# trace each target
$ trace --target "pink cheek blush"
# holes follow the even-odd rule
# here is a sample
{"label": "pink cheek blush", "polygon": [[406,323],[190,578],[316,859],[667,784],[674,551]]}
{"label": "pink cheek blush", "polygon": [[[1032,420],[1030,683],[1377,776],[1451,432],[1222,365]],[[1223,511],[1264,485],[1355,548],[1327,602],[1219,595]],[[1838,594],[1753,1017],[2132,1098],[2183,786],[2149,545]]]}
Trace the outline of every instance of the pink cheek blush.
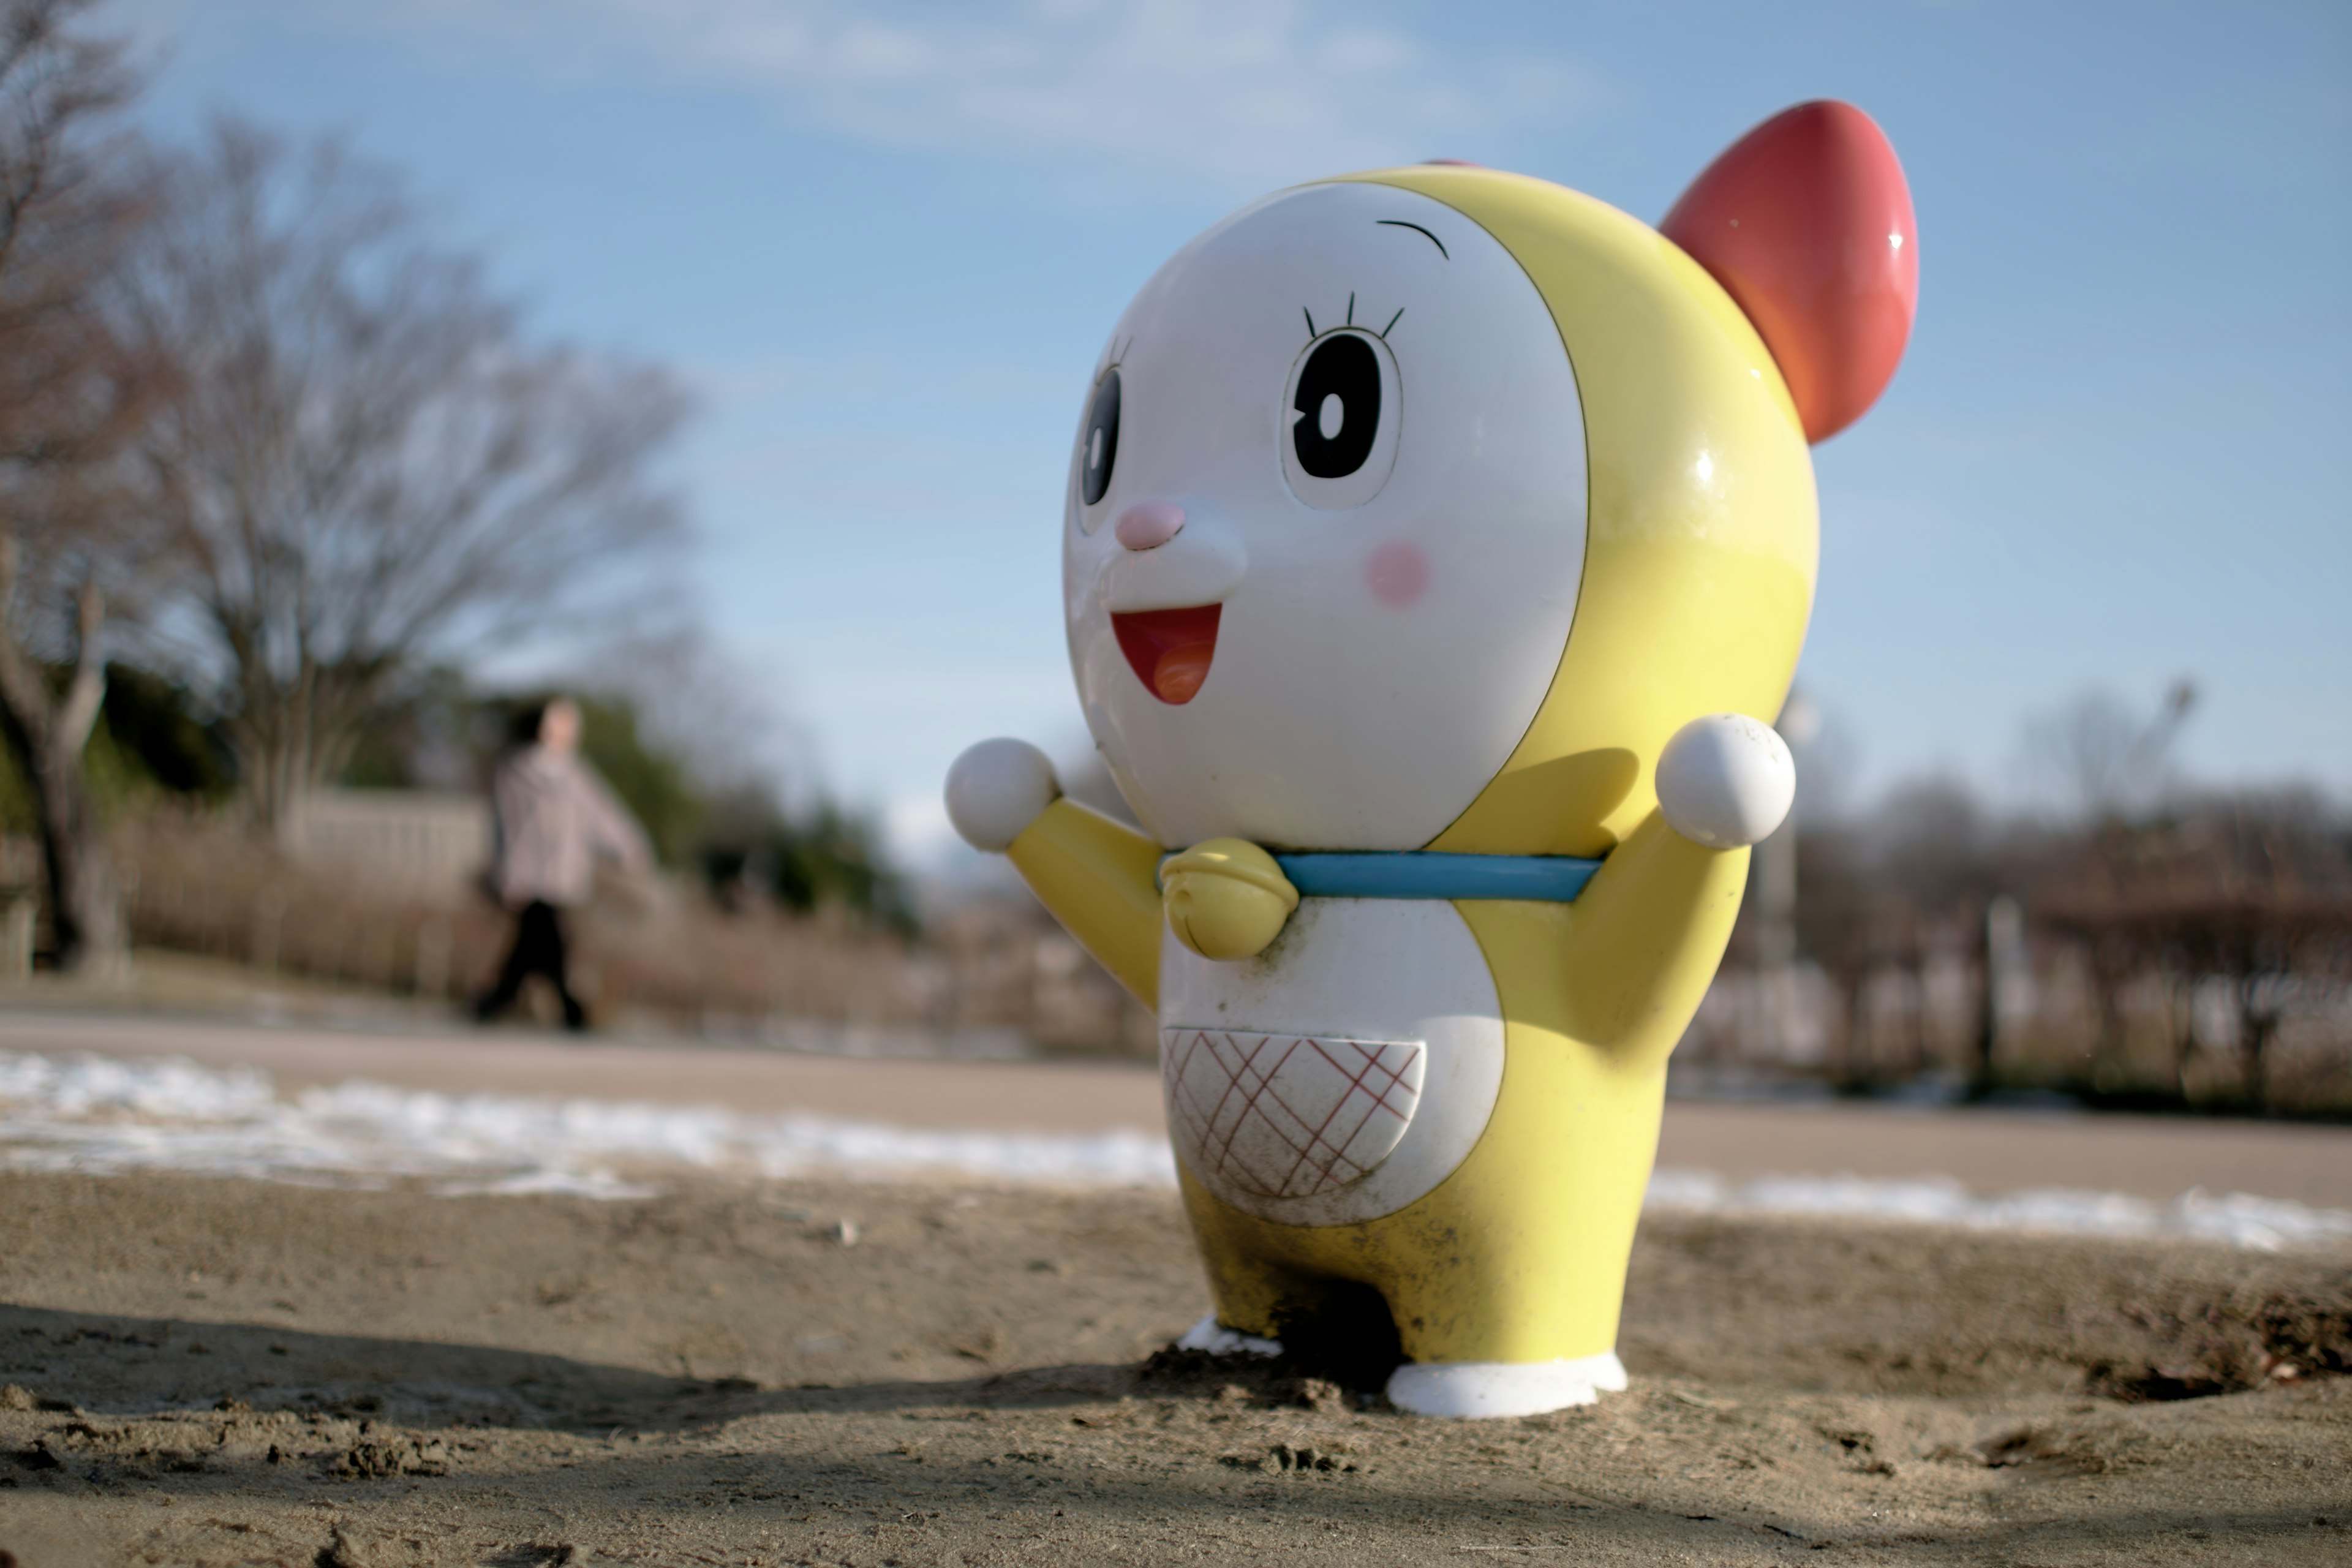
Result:
{"label": "pink cheek blush", "polygon": [[1417,602],[1427,591],[1433,572],[1427,556],[1413,544],[1398,542],[1381,546],[1371,554],[1367,566],[1367,582],[1375,598],[1393,608],[1404,608]]}

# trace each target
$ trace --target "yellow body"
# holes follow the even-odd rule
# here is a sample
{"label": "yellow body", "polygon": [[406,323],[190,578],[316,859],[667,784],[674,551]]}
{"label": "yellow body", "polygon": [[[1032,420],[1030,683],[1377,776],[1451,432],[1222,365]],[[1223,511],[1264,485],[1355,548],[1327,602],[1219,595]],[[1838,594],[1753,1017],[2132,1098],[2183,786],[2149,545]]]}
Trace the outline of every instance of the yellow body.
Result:
{"label": "yellow body", "polygon": [[[1769,722],[1786,696],[1810,612],[1817,544],[1815,496],[1805,437],[1779,371],[1749,322],[1709,275],[1654,229],[1599,202],[1548,183],[1483,169],[1419,167],[1359,175],[1440,200],[1485,227],[1517,258],[1548,303],[1579,385],[1590,476],[1587,558],[1571,629],[1548,696],[1504,769],[1427,848],[1471,853],[1607,855],[1604,866],[1573,904],[1482,900],[1456,904],[1487,960],[1503,1013],[1506,1066],[1493,1113],[1470,1156],[1433,1190],[1398,1212],[1362,1224],[1280,1225],[1239,1213],[1185,1177],[1184,1193],[1225,1327],[1270,1337],[1319,1307],[1334,1280],[1372,1286],[1387,1301],[1407,1356],[1417,1362],[1529,1363],[1595,1355],[1613,1348],[1626,1263],[1656,1143],[1666,1059],[1712,978],[1738,910],[1748,855],[1705,848],[1670,831],[1656,809],[1653,769],[1668,737],[1701,714],[1738,711]],[[1010,855],[1033,889],[1080,942],[1148,1005],[1155,1005],[1162,900],[1153,878],[1163,847],[1065,799],[1015,840]],[[1270,942],[1289,910],[1283,893],[1235,840],[1212,840],[1170,866],[1186,944],[1210,957],[1245,957]]]}

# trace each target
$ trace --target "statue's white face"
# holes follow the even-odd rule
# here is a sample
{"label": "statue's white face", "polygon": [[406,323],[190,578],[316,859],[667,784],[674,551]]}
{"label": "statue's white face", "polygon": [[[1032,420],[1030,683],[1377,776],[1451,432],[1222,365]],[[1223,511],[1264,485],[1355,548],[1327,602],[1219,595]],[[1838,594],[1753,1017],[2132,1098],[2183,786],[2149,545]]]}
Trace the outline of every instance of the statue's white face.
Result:
{"label": "statue's white face", "polygon": [[1126,310],[1096,372],[1074,453],[1065,531],[1065,599],[1073,663],[1088,724],[1125,795],[1149,830],[1171,847],[1225,834],[1289,849],[1413,849],[1439,834],[1499,771],[1543,701],[1564,647],[1580,583],[1588,512],[1583,425],[1574,377],[1549,311],[1517,262],[1481,227],[1441,203],[1389,186],[1349,183],[1301,187],[1245,208],[1195,240],[1164,267]]}

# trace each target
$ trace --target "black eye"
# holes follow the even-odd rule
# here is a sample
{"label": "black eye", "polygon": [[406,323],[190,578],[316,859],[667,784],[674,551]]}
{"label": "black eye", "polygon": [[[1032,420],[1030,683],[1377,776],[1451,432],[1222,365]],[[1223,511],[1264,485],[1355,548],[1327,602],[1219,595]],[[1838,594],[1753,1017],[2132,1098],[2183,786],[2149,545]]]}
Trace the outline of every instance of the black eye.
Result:
{"label": "black eye", "polygon": [[1292,437],[1297,462],[1307,475],[1319,479],[1338,479],[1355,473],[1370,457],[1380,429],[1381,393],[1379,363],[1371,346],[1360,336],[1342,334],[1331,336],[1311,353],[1297,379]]}
{"label": "black eye", "polygon": [[1105,375],[1097,389],[1089,411],[1081,448],[1081,493],[1086,505],[1099,502],[1108,490],[1115,464],[1119,429],[1121,394],[1120,376],[1115,368]]}

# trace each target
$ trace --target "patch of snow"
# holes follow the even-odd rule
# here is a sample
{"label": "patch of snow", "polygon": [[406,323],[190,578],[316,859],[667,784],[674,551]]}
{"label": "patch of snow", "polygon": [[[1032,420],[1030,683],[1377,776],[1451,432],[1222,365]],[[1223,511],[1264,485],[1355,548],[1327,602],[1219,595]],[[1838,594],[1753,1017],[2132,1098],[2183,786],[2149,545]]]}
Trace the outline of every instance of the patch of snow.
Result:
{"label": "patch of snow", "polygon": [[[356,1080],[281,1095],[268,1074],[247,1068],[210,1068],[187,1060],[0,1051],[0,1170],[104,1173],[153,1169],[317,1184],[378,1186],[411,1180],[439,1194],[561,1194],[603,1199],[650,1195],[661,1173],[684,1168],[780,1178],[819,1174],[877,1180],[918,1174],[1085,1187],[1171,1187],[1176,1164],[1164,1137],[1126,1129],[1087,1133],[923,1130],[801,1114],[751,1116],[720,1108],[480,1094],[456,1096]],[[2261,1249],[2352,1244],[2352,1213],[2241,1194],[2215,1196],[2193,1190],[2167,1204],[2110,1192],[2041,1188],[1985,1196],[1945,1177],[1766,1176],[1738,1183],[1706,1171],[1666,1168],[1653,1174],[1644,1205],[1654,1211],[1895,1221],[2059,1235],[2196,1238]]]}
{"label": "patch of snow", "polygon": [[2059,1188],[2030,1189],[1990,1196],[1978,1195],[1949,1177],[1888,1179],[1849,1175],[1760,1177],[1738,1184],[1703,1171],[1660,1169],[1653,1174],[1644,1207],[1660,1211],[1902,1221],[2053,1235],[2196,1238],[2262,1250],[2352,1244],[2352,1211],[2313,1208],[2295,1202],[2236,1194],[2215,1197],[2195,1188],[2167,1204],[2118,1193]]}
{"label": "patch of snow", "polygon": [[278,1096],[267,1074],[248,1069],[213,1069],[179,1058],[141,1059],[0,1052],[0,1169],[101,1173],[150,1169],[370,1187],[412,1179],[443,1194],[562,1193],[601,1199],[648,1195],[647,1175],[678,1166],[779,1177],[818,1173],[877,1178],[929,1172],[1002,1181],[1092,1186],[1173,1185],[1173,1159],[1163,1138],[1130,1130],[1087,1134],[926,1131],[803,1115],[747,1116],[720,1108],[478,1094],[456,1096],[357,1080]]}

